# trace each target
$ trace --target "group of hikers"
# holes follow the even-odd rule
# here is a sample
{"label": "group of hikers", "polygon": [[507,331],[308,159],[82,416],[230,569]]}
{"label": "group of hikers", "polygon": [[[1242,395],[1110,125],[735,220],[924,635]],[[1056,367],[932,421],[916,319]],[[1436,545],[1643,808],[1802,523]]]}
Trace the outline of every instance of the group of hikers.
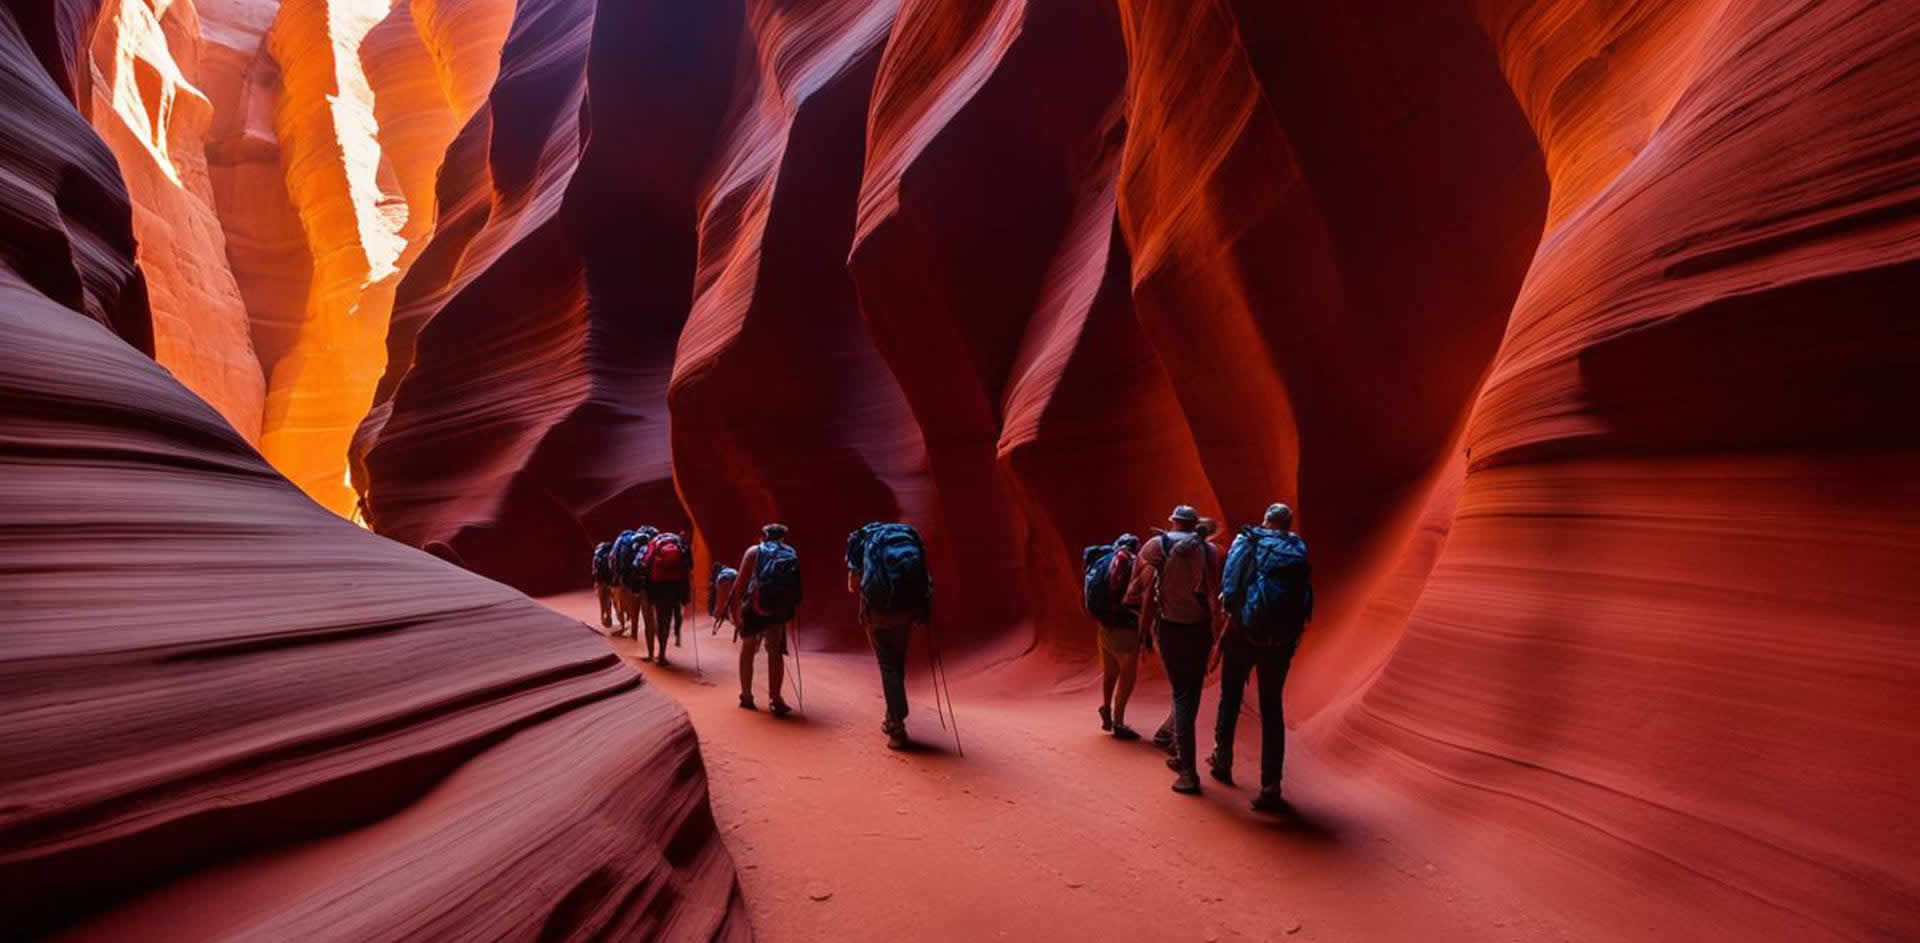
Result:
{"label": "group of hikers", "polygon": [[1220,669],[1220,694],[1208,771],[1215,780],[1233,785],[1233,748],[1246,682],[1257,673],[1261,724],[1261,788],[1251,805],[1256,811],[1279,812],[1288,808],[1280,793],[1286,736],[1281,695],[1292,658],[1314,608],[1306,542],[1292,530],[1293,511],[1285,503],[1270,504],[1260,525],[1242,528],[1222,561],[1212,538],[1218,526],[1186,504],[1174,508],[1166,529],[1159,529],[1144,543],[1132,533],[1084,551],[1083,601],[1097,622],[1102,675],[1101,727],[1120,740],[1134,740],[1139,736],[1126,722],[1126,709],[1135,685],[1141,653],[1158,650],[1171,688],[1173,708],[1152,739],[1169,753],[1167,765],[1177,774],[1171,788],[1181,794],[1200,794],[1196,730],[1204,681],[1214,668]]}
{"label": "group of hikers", "polygon": [[[1208,773],[1231,786],[1234,738],[1247,682],[1257,675],[1261,725],[1261,787],[1251,806],[1258,812],[1284,811],[1280,782],[1286,744],[1281,692],[1297,645],[1314,608],[1306,542],[1292,530],[1293,510],[1278,502],[1267,509],[1259,526],[1242,527],[1223,559],[1212,539],[1218,525],[1182,504],[1144,541],[1131,533],[1083,551],[1082,602],[1097,624],[1102,676],[1101,728],[1120,740],[1140,738],[1125,720],[1143,652],[1159,652],[1172,690],[1172,710],[1152,740],[1167,751],[1175,793],[1200,793],[1196,727],[1205,680],[1215,667],[1221,672],[1220,696]],[[852,532],[847,539],[847,589],[858,598],[858,618],[878,660],[886,708],[881,728],[891,749],[908,748],[906,666],[912,629],[932,622],[933,586],[923,541],[911,524],[872,522]],[[747,548],[737,569],[712,564],[708,610],[714,629],[731,620],[739,642],[740,707],[757,710],[752,688],[755,655],[768,652],[768,709],[778,717],[792,712],[782,696],[790,629],[802,600],[800,567],[785,524],[765,524],[761,541]],[[682,536],[643,526],[597,546],[592,560],[603,624],[616,636],[644,633],[648,659],[667,665],[667,638],[680,646],[681,612],[690,601],[691,545]]]}

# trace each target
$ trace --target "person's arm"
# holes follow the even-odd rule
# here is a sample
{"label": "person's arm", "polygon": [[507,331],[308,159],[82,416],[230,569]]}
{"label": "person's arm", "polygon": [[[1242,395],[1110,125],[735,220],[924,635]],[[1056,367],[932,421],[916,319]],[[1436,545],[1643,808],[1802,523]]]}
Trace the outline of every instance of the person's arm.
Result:
{"label": "person's arm", "polygon": [[742,610],[748,590],[748,574],[755,573],[758,553],[758,545],[753,545],[744,553],[734,581],[729,592],[729,611],[735,625],[741,624]]}
{"label": "person's arm", "polygon": [[1203,556],[1202,573],[1203,592],[1202,597],[1208,605],[1214,637],[1217,643],[1226,626],[1226,614],[1220,591],[1221,579],[1221,557],[1217,547],[1208,539],[1202,543]]}

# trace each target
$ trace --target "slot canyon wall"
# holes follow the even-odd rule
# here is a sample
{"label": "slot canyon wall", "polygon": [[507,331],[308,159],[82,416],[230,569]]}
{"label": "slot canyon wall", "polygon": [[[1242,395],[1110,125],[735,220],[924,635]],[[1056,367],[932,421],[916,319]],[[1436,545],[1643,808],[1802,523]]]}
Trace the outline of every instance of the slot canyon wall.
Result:
{"label": "slot canyon wall", "polygon": [[[79,939],[750,939],[745,908],[709,806],[697,741],[682,709],[626,668],[594,634],[503,586],[361,529],[316,505],[264,461],[240,426],[261,408],[262,382],[242,383],[254,356],[231,277],[216,276],[220,230],[209,225],[207,171],[183,147],[207,127],[206,105],[191,88],[192,6],[6,3],[0,14],[0,334],[0,600],[0,706],[0,935],[23,939],[57,931]],[[128,89],[159,90],[174,110],[170,123],[126,126]],[[116,59],[87,78],[104,49]]]}
{"label": "slot canyon wall", "polygon": [[[1463,0],[1415,4],[1289,0],[359,0],[111,0],[17,19],[23,48],[81,109],[111,151],[61,111],[62,167],[10,208],[7,266],[40,300],[23,322],[91,317],[125,340],[111,368],[166,385],[135,353],[150,352],[306,493],[388,536],[533,594],[582,586],[591,544],[639,522],[693,529],[702,555],[730,559],[769,518],[789,522],[805,556],[810,646],[859,646],[840,579],[839,538],[864,519],[901,517],[920,524],[933,545],[943,630],[1023,690],[1074,683],[1091,650],[1075,596],[1080,546],[1151,526],[1178,500],[1235,525],[1287,499],[1314,547],[1322,607],[1289,683],[1289,711],[1316,747],[1358,775],[1408,795],[1407,813],[1554,906],[1630,936],[1886,939],[1912,934],[1920,907],[1920,843],[1905,785],[1919,756],[1920,430],[1908,415],[1920,368],[1920,12],[1910,0]],[[505,608],[497,589],[318,520],[203,409],[152,432],[158,472],[197,494],[220,469],[245,466],[267,517],[322,529],[370,561],[392,559]],[[118,212],[116,160],[136,210]]]}

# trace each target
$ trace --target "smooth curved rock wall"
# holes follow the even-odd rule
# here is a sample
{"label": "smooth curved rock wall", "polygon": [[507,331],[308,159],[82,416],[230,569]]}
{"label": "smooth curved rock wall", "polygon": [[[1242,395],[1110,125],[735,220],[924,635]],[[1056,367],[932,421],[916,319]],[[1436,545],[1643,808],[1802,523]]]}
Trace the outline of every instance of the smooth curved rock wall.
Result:
{"label": "smooth curved rock wall", "polygon": [[0,5],[0,139],[6,189],[0,199],[0,497],[0,599],[0,703],[0,925],[21,938],[58,930],[85,939],[637,938],[737,941],[751,937],[729,860],[709,809],[697,742],[682,711],[613,655],[593,632],[497,584],[355,527],[316,505],[270,468],[222,416],[155,362],[129,201],[106,147],[75,110],[74,80],[95,8],[65,3],[40,20]]}

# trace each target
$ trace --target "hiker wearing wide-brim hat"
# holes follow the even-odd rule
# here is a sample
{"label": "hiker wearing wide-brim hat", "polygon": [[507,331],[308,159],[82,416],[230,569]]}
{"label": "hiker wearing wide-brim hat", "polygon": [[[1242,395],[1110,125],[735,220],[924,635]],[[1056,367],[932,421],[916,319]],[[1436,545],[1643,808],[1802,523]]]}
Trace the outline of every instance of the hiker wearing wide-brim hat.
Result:
{"label": "hiker wearing wide-brim hat", "polygon": [[1181,504],[1168,516],[1172,531],[1159,533],[1142,547],[1126,603],[1140,606],[1142,633],[1154,637],[1172,689],[1175,752],[1168,764],[1179,773],[1172,787],[1177,793],[1194,794],[1201,790],[1195,756],[1195,725],[1208,662],[1216,635],[1214,598],[1218,584],[1218,554],[1201,529],[1202,518],[1192,505]]}

